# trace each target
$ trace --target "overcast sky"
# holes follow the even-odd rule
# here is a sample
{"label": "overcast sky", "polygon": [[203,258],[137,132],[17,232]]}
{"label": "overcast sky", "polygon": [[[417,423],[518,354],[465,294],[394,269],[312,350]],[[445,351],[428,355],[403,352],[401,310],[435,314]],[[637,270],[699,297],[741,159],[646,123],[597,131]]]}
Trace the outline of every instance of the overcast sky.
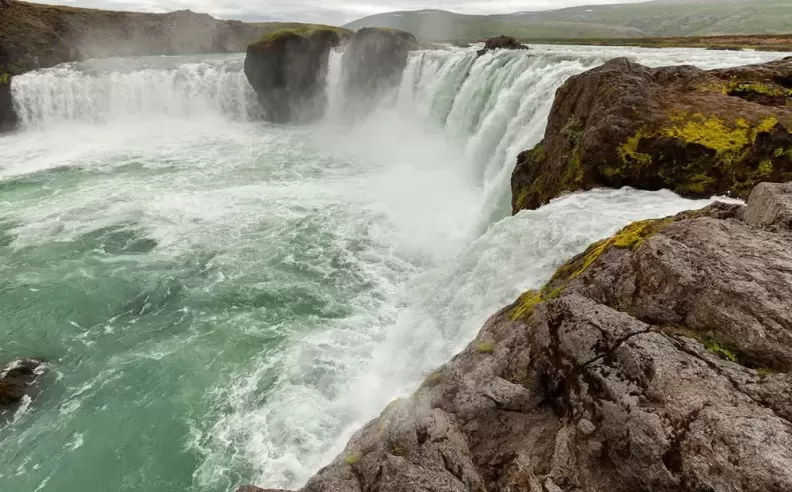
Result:
{"label": "overcast sky", "polygon": [[399,10],[417,10],[429,8],[449,10],[461,13],[481,14],[554,9],[580,5],[599,5],[617,3],[629,3],[647,0],[513,0],[497,1],[475,0],[383,0],[240,0],[44,0],[39,3],[51,3],[94,8],[158,12],[165,12],[184,9],[208,13],[216,17],[247,20],[285,20],[309,22],[318,22],[339,25],[371,14]]}

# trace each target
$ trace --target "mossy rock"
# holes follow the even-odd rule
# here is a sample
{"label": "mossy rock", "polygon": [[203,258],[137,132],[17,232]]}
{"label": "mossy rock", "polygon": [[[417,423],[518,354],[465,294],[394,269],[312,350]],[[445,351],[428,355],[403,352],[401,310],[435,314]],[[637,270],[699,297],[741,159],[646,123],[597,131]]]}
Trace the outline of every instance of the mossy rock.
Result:
{"label": "mossy rock", "polygon": [[306,24],[296,27],[292,27],[277,29],[264,35],[257,41],[251,44],[251,46],[260,47],[267,47],[289,39],[300,38],[318,38],[332,40],[337,44],[341,40],[346,39],[352,35],[352,31],[342,28],[324,25],[310,24]]}
{"label": "mossy rock", "polygon": [[313,24],[279,29],[267,34],[258,41],[248,46],[244,69],[248,81],[257,93],[260,106],[266,119],[279,123],[297,123],[314,121],[322,117],[326,103],[325,84],[325,74],[328,67],[329,52],[341,43],[342,36],[348,36],[349,30]]}
{"label": "mossy rock", "polygon": [[565,193],[599,187],[632,187],[651,190],[669,189],[685,197],[697,198],[726,195],[745,199],[757,183],[765,181],[781,182],[792,179],[792,59],[734,69],[705,71],[690,67],[647,68],[624,59],[617,59],[589,72],[570,78],[557,93],[544,139],[533,149],[520,154],[512,179],[512,211],[536,208]]}

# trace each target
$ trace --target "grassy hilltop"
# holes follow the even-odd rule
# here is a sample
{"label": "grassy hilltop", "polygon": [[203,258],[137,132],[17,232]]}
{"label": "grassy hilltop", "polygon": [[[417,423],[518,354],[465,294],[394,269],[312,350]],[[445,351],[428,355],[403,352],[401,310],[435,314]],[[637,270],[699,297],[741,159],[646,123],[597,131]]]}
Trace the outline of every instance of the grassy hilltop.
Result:
{"label": "grassy hilltop", "polygon": [[495,35],[504,34],[524,39],[627,38],[641,38],[765,34],[783,34],[792,32],[792,0],[656,0],[644,3],[576,7],[551,11],[517,13],[501,15],[466,15],[438,10],[384,13],[357,20],[345,26],[351,29],[363,27],[388,27],[410,31],[420,38],[434,41],[475,40]]}

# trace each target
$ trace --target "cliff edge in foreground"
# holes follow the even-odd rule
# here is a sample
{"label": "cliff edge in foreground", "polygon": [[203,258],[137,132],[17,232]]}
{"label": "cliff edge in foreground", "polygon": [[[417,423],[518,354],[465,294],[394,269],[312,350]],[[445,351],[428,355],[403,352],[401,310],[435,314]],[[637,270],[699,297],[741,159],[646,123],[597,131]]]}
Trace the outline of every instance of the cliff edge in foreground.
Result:
{"label": "cliff edge in foreground", "polygon": [[686,197],[705,197],[728,194],[745,199],[756,184],[766,181],[779,182],[792,180],[792,61],[791,57],[765,64],[707,71],[689,66],[649,68],[623,58],[610,61],[599,67],[568,79],[557,93],[549,118],[544,140],[531,150],[521,153],[512,177],[512,211],[536,208],[567,192],[602,187],[632,187],[651,190],[666,188]]}
{"label": "cliff edge in foreground", "polygon": [[394,401],[380,415],[352,437],[344,452],[309,481],[303,492],[397,492],[419,490],[439,492],[520,491],[539,492],[732,491],[759,492],[792,490],[792,276],[792,184],[761,184],[753,192],[746,206],[721,203],[673,217],[634,223],[564,264],[541,291],[526,292],[513,304],[491,317],[473,342],[446,365],[431,373],[411,399]]}

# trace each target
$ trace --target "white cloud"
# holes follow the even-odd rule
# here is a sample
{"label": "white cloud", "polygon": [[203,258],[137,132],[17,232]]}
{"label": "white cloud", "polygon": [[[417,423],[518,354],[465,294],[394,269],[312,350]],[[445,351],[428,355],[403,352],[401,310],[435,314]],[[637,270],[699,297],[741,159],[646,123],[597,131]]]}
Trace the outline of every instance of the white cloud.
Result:
{"label": "white cloud", "polygon": [[480,0],[435,0],[431,2],[424,0],[387,0],[382,3],[351,3],[340,0],[256,0],[242,1],[220,0],[216,1],[206,0],[47,0],[41,3],[52,3],[102,9],[159,12],[188,9],[198,12],[206,12],[216,17],[249,20],[287,20],[336,24],[342,24],[369,15],[384,12],[402,10],[441,9],[462,13],[478,14],[505,13],[522,11],[556,9],[580,5],[597,5],[645,1],[648,0],[510,0],[495,2]]}

